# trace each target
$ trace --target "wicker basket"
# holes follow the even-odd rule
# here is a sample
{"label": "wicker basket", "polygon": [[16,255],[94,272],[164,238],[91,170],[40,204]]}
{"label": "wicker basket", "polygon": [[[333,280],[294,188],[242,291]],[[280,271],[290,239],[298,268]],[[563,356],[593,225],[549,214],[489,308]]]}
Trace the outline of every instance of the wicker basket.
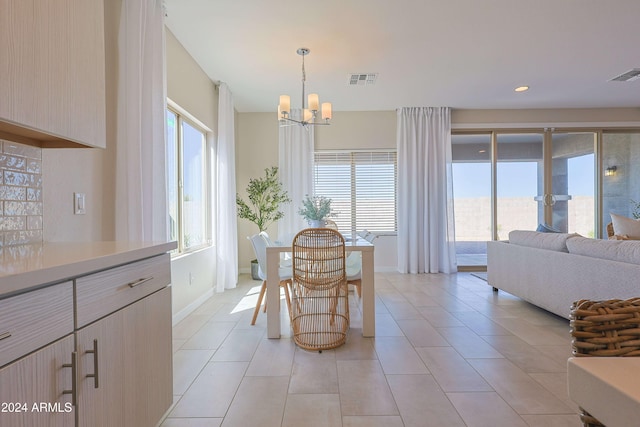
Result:
{"label": "wicker basket", "polygon": [[[570,331],[572,338],[572,354],[577,357],[631,357],[640,356],[640,297],[626,300],[615,299],[604,301],[579,300],[572,305],[570,316]],[[585,427],[602,427],[601,423],[581,407],[581,419]]]}

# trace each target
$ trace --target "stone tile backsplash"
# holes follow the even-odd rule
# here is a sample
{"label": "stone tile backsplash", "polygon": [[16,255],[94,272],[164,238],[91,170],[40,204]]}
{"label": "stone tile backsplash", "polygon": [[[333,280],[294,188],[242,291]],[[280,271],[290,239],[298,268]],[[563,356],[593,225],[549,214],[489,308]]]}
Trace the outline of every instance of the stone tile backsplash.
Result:
{"label": "stone tile backsplash", "polygon": [[40,148],[0,139],[0,247],[42,242],[43,238],[42,162],[42,149]]}

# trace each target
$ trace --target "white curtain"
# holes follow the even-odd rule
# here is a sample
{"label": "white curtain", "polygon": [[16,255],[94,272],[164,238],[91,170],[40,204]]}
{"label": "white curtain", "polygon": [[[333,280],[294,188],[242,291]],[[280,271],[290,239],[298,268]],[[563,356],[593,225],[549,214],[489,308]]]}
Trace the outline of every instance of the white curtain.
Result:
{"label": "white curtain", "polygon": [[118,42],[118,71],[116,149],[115,227],[116,240],[147,241],[166,241],[168,237],[168,221],[166,187],[166,155],[165,134],[166,124],[165,113],[166,109],[164,43],[164,12],[161,0],[122,0]]}
{"label": "white curtain", "polygon": [[[290,203],[282,205],[281,209],[285,214],[283,218],[278,221],[278,239],[285,242],[302,229],[308,227],[306,221],[298,214],[298,210],[301,206],[302,202],[306,195],[313,195],[314,190],[313,177],[314,131],[313,127],[304,127],[297,124],[279,128],[279,177],[291,201]],[[296,119],[300,117],[301,111],[293,109],[291,113],[292,118]]]}
{"label": "white curtain", "polygon": [[420,107],[418,108],[402,108],[397,111],[398,196],[398,270],[402,273],[451,273],[457,271],[455,252],[453,202],[451,163],[451,139],[450,108],[443,108]]}
{"label": "white curtain", "polygon": [[238,275],[238,252],[235,167],[234,109],[233,96],[226,83],[221,83],[219,87],[218,134],[216,156],[216,205],[216,244],[217,270],[216,291],[219,292],[236,287]]}

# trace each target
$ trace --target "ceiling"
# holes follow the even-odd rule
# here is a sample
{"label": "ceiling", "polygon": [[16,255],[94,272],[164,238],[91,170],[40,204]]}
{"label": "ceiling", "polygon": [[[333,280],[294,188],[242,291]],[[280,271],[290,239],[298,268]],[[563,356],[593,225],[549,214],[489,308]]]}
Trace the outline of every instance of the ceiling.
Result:
{"label": "ceiling", "polygon": [[[326,0],[319,2],[300,0],[165,0],[167,11],[166,25],[212,80],[226,82],[233,93],[238,112],[275,112],[280,94],[290,94],[292,108],[299,108],[301,101],[301,57],[295,53],[300,46],[312,50],[305,60],[308,93],[318,92],[321,102],[332,102],[334,111],[370,111],[412,106],[448,106],[453,108],[486,109],[640,107],[640,79],[628,82],[608,82],[614,77],[640,66],[640,0]],[[351,73],[378,73],[376,84],[369,86],[350,86],[347,81]],[[513,89],[521,85],[531,86],[529,91],[517,93]]]}

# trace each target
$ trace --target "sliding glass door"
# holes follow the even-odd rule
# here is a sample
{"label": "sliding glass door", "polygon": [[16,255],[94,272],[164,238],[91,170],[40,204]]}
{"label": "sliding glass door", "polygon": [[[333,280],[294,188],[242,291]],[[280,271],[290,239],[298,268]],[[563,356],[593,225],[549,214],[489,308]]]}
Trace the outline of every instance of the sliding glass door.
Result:
{"label": "sliding glass door", "polygon": [[551,151],[552,155],[551,164],[551,197],[545,200],[551,209],[553,227],[563,232],[576,233],[586,237],[596,237],[596,201],[595,192],[597,164],[595,154],[597,135],[593,132],[554,132],[551,136]]}
{"label": "sliding glass door", "polygon": [[[535,132],[492,132],[452,135],[453,180],[456,248],[458,266],[462,269],[480,269],[486,266],[486,242],[490,240],[506,240],[512,230],[536,230],[541,223],[562,232],[575,232],[585,236],[596,237],[597,210],[596,188],[598,172],[596,157],[597,132],[566,132],[545,129]],[[611,153],[629,152],[627,146],[614,149],[612,142]],[[636,147],[640,156],[640,138]],[[611,154],[611,158],[616,159],[619,154]],[[612,159],[610,163],[621,163]]]}
{"label": "sliding glass door", "polygon": [[543,133],[499,133],[495,136],[497,141],[496,148],[497,155],[496,170],[496,216],[495,235],[497,240],[507,240],[511,230],[535,230],[544,214],[540,202],[544,187]]}
{"label": "sliding glass door", "polygon": [[492,239],[491,212],[492,208],[491,199],[491,133],[468,135],[452,135],[452,153],[453,163],[452,167],[455,220],[456,255],[459,266],[486,266],[486,242]]}
{"label": "sliding glass door", "polygon": [[611,222],[611,213],[621,215],[626,217],[640,219],[640,132],[604,132],[602,139],[602,223],[601,231],[603,236],[607,236],[606,225]]}

